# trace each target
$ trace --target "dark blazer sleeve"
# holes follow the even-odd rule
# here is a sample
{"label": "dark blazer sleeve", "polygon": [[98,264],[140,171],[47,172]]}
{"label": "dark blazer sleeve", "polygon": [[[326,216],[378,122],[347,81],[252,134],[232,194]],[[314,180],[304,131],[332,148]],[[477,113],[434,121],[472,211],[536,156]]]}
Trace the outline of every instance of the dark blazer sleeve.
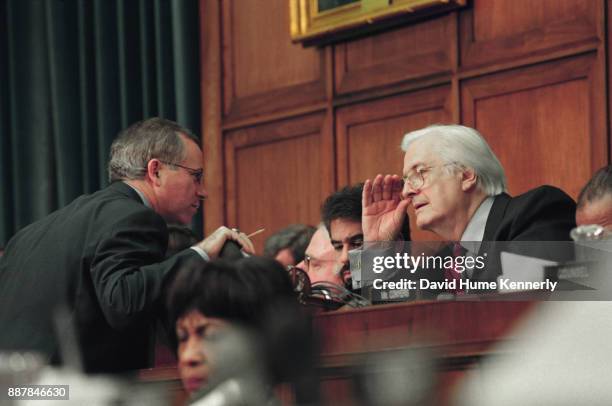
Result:
{"label": "dark blazer sleeve", "polygon": [[112,219],[112,225],[104,227],[97,244],[90,268],[91,275],[98,301],[106,319],[114,329],[121,330],[133,325],[143,317],[147,317],[156,310],[162,297],[162,289],[174,272],[188,261],[204,261],[195,250],[187,249],[164,261],[167,242],[167,230],[164,220],[151,210],[139,204]]}
{"label": "dark blazer sleeve", "polygon": [[472,279],[494,281],[502,272],[499,251],[513,252],[517,254],[559,261],[569,260],[573,258],[573,249],[558,249],[561,245],[519,243],[513,244],[500,242],[570,241],[569,233],[575,225],[575,202],[560,189],[550,186],[541,186],[526,193],[513,198],[505,193],[496,197],[487,221],[483,241],[479,251],[481,255],[487,251],[488,257],[484,271],[475,273]]}
{"label": "dark blazer sleeve", "polygon": [[566,241],[570,239],[569,233],[575,225],[575,215],[576,205],[572,198],[561,190],[551,186],[542,186],[514,198],[504,195],[497,197],[486,225],[484,239],[486,241]]}

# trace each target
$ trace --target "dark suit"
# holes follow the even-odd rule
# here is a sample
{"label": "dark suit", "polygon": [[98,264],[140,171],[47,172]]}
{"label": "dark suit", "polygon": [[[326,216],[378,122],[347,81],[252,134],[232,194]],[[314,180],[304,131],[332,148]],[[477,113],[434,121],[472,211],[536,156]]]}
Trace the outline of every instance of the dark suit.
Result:
{"label": "dark suit", "polygon": [[175,270],[188,261],[201,261],[199,254],[190,248],[163,262],[168,236],[165,220],[144,204],[136,192],[123,182],[117,182],[96,193],[79,197],[69,205],[30,225],[18,232],[6,247],[5,255],[0,260],[0,334],[0,349],[28,349],[40,351],[54,361],[58,359],[58,346],[53,324],[54,309],[63,304],[71,313],[80,343],[86,369],[92,372],[115,372],[147,367],[150,359],[151,323],[160,311],[163,287]]}
{"label": "dark suit", "polygon": [[[535,244],[522,242],[551,241],[570,241],[569,233],[575,225],[575,214],[576,204],[569,196],[559,189],[551,186],[541,186],[516,197],[512,197],[505,193],[495,196],[493,204],[487,218],[483,239],[478,253],[479,257],[486,253],[483,270],[475,270],[469,279],[479,281],[496,281],[501,272],[500,251],[507,251],[519,254],[560,261],[572,259],[573,252],[570,248],[562,251],[552,249],[550,244]],[[396,281],[407,277],[417,280],[423,278],[433,282],[441,282],[447,279],[446,270],[437,267],[428,269],[419,269],[413,276],[403,272],[391,273],[387,280]],[[434,299],[438,294],[448,292],[444,289],[420,290],[415,298],[424,299]],[[436,252],[435,256],[445,258],[454,256],[453,244],[449,242]],[[414,249],[415,245],[403,247],[406,253],[423,252],[423,249]],[[393,256],[398,249],[394,246],[387,255]],[[382,254],[374,253],[369,256],[369,264],[372,256]],[[462,242],[469,248],[471,242]],[[467,252],[464,246],[462,256]],[[480,293],[474,290],[470,293]],[[469,276],[463,274],[464,279]],[[483,291],[484,294],[492,291]]]}
{"label": "dark suit", "polygon": [[551,186],[541,186],[513,198],[505,193],[496,196],[486,223],[483,241],[570,241],[570,230],[575,227],[575,218],[576,204],[566,193],[559,189]]}
{"label": "dark suit", "polygon": [[[575,220],[576,205],[572,198],[560,189],[550,186],[541,186],[513,198],[505,193],[496,196],[487,219],[482,244],[479,251],[480,256],[486,251],[489,257],[484,272],[477,273],[470,279],[494,281],[501,272],[501,265],[499,259],[499,252],[507,251],[519,254],[558,261],[572,260],[574,252],[570,249],[560,250],[550,244],[529,244],[520,242],[557,241],[571,241],[569,234],[572,228],[576,227]],[[570,244],[559,244],[565,247]],[[517,242],[512,244],[502,242]]]}

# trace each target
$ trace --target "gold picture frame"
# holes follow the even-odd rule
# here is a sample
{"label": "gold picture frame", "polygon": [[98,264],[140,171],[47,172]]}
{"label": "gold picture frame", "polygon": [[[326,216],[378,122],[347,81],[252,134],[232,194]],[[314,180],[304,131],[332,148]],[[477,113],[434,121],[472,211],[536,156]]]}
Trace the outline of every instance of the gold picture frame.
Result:
{"label": "gold picture frame", "polygon": [[302,42],[307,45],[329,42],[350,37],[353,33],[357,34],[366,30],[371,30],[379,26],[385,26],[385,22],[396,21],[403,17],[417,17],[450,10],[466,5],[467,0],[289,0],[290,12],[290,29],[291,37],[294,42]]}

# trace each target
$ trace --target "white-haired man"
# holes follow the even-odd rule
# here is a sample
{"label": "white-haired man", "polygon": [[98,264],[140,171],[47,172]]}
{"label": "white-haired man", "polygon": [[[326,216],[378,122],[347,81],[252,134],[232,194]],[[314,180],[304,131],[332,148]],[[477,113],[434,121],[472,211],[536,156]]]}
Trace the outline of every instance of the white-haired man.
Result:
{"label": "white-haired man", "polygon": [[366,181],[363,193],[363,228],[365,241],[388,241],[397,239],[409,203],[415,208],[416,223],[419,228],[434,232],[447,241],[564,241],[569,239],[569,232],[574,227],[575,203],[569,196],[559,189],[551,186],[542,186],[516,197],[509,196],[506,192],[506,179],[502,166],[482,136],[474,129],[459,125],[433,125],[422,129],[406,134],[401,145],[404,152],[403,179],[396,175],[377,175],[375,179]]}

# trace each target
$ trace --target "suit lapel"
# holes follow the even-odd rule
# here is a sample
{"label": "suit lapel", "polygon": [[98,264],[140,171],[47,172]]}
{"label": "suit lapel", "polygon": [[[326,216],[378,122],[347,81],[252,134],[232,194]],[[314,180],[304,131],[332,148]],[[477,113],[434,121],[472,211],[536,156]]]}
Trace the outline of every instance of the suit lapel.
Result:
{"label": "suit lapel", "polygon": [[496,241],[499,232],[509,204],[512,199],[506,192],[496,196],[490,211],[486,224],[482,242],[479,249],[479,255],[488,254],[484,268],[474,273],[471,279],[485,281],[493,281],[497,279],[497,276],[501,274],[501,265],[499,261],[499,254]]}
{"label": "suit lapel", "polygon": [[496,196],[487,220],[483,237],[483,241],[495,241],[495,235],[499,228],[504,217],[507,207],[510,202],[512,198],[506,192]]}

